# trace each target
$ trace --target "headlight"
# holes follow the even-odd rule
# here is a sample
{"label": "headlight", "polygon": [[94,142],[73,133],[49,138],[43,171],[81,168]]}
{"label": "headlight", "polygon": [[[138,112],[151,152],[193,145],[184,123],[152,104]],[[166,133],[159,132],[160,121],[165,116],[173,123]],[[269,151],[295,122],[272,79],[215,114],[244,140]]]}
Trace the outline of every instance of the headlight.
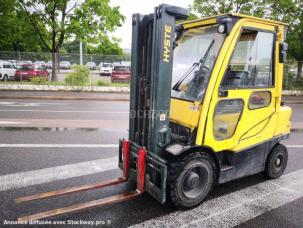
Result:
{"label": "headlight", "polygon": [[222,34],[226,33],[226,24],[219,24],[217,29],[218,33]]}

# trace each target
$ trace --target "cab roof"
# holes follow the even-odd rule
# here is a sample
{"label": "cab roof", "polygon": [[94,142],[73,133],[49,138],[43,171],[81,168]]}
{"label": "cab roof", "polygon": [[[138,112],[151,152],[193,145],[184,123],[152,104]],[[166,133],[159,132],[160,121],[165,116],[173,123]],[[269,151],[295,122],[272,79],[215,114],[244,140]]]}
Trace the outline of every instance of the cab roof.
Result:
{"label": "cab roof", "polygon": [[215,16],[208,17],[194,20],[186,21],[179,23],[181,24],[186,28],[201,26],[209,24],[216,24],[217,22],[217,18],[222,17],[229,17],[227,16],[234,17],[240,19],[244,18],[259,22],[262,22],[268,24],[277,25],[288,26],[288,24],[286,23],[261,18],[247,15],[235,13],[226,13],[228,14],[223,14]]}

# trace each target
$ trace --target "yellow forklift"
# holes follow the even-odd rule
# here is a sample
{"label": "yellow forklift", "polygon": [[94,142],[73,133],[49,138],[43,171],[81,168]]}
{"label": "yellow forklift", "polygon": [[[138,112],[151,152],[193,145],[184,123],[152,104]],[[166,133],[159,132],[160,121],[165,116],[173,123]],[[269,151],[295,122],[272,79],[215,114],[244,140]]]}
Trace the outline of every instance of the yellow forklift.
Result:
{"label": "yellow forklift", "polygon": [[[118,184],[129,181],[135,182],[137,186],[135,190],[105,198],[21,217],[18,220],[26,221],[48,217],[128,200],[147,192],[162,204],[169,200],[175,207],[185,209],[197,206],[207,197],[215,185],[262,172],[270,179],[281,177],[286,167],[288,158],[287,149],[280,141],[289,138],[291,110],[281,102],[283,67],[287,52],[286,35],[286,24],[260,18],[232,13],[191,21],[185,21],[188,16],[188,10],[170,5],[162,4],[152,14],[146,15],[134,14],[132,18],[132,73],[130,103],[129,138],[120,140],[119,145],[119,166],[123,171],[123,176],[118,179],[17,198],[15,202],[20,203]],[[176,20],[185,22],[176,24]]]}

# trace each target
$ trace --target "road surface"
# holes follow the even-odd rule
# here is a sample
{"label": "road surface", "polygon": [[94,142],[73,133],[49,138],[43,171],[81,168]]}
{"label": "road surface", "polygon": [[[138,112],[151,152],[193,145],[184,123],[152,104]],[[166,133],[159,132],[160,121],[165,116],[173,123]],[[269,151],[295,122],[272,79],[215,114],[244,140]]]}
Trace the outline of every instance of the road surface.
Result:
{"label": "road surface", "polygon": [[[0,227],[5,227],[4,223],[14,222],[18,217],[42,211],[104,197],[123,192],[130,189],[130,185],[125,184],[100,190],[96,190],[18,205],[13,202],[16,197],[100,181],[121,176],[121,171],[117,169],[117,143],[119,138],[127,136],[129,102],[33,100],[7,100],[0,101],[0,170]],[[178,211],[167,205],[160,205],[148,193],[133,200],[109,206],[41,220],[47,222],[56,222],[74,223],[74,227],[92,227],[89,222],[99,223],[98,227],[106,226],[113,227],[126,227],[130,226],[141,227],[163,227],[167,226],[200,227],[206,226],[219,227],[302,227],[303,221],[303,131],[292,132],[291,138],[284,143],[289,147],[289,162],[285,175],[279,179],[272,181],[267,181],[259,174],[217,186],[205,203],[195,209],[184,211]],[[302,121],[303,105],[292,105],[294,109],[293,121],[298,122]]]}

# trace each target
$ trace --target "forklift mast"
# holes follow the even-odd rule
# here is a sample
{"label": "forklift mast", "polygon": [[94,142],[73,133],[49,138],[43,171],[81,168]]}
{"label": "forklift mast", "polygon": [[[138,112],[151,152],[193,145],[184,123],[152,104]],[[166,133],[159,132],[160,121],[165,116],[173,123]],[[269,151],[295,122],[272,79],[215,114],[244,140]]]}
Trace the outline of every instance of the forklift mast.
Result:
{"label": "forklift mast", "polygon": [[132,53],[131,62],[132,78],[131,83],[130,106],[129,133],[129,139],[139,145],[156,154],[160,153],[164,146],[168,144],[170,139],[169,134],[169,121],[168,117],[170,105],[172,65],[173,61],[173,49],[175,37],[175,20],[183,20],[187,18],[189,13],[188,10],[183,8],[163,4],[156,8],[153,14],[146,15],[134,14],[132,20]]}

